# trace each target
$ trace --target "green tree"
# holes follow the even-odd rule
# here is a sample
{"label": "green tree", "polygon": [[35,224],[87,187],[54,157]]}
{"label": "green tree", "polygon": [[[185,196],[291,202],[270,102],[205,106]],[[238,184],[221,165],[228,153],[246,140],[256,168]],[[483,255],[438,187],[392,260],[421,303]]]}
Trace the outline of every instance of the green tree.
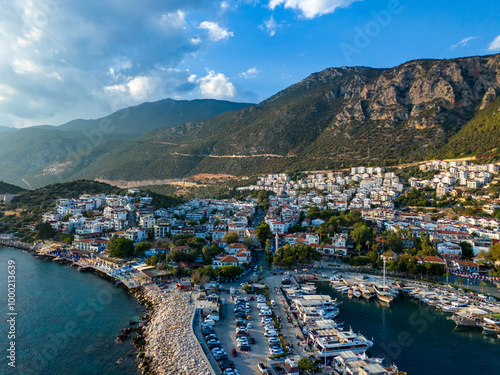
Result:
{"label": "green tree", "polygon": [[113,236],[109,241],[107,247],[110,257],[125,258],[130,257],[134,255],[134,244],[132,240],[122,237]]}
{"label": "green tree", "polygon": [[73,215],[69,213],[66,214],[66,216],[65,214],[61,220],[63,222],[69,222],[69,220]]}
{"label": "green tree", "polygon": [[376,251],[375,251],[372,250],[367,253],[367,257],[368,261],[372,264],[372,267],[376,267],[379,260],[379,257]]}
{"label": "green tree", "polygon": [[387,246],[388,250],[392,250],[394,253],[399,254],[403,251],[403,244],[402,239],[400,234],[393,231],[392,231],[388,234],[387,238],[388,242]]}
{"label": "green tree", "polygon": [[235,232],[229,232],[223,237],[223,241],[225,241],[229,244],[238,242],[239,238],[238,234]]}
{"label": "green tree", "polygon": [[261,246],[264,246],[267,239],[270,238],[271,234],[271,230],[268,224],[264,222],[262,222],[257,229],[257,231],[256,235],[258,240],[261,244]]}
{"label": "green tree", "polygon": [[154,266],[158,263],[158,259],[156,255],[154,255],[152,256],[147,259],[146,260],[146,265],[150,266]]}
{"label": "green tree", "polygon": [[489,250],[489,257],[492,262],[494,262],[500,260],[500,242],[498,242],[490,247]]}
{"label": "green tree", "polygon": [[143,242],[140,243],[136,245],[136,253],[141,255],[144,254],[145,251],[150,249],[151,248],[151,244],[143,241]]}
{"label": "green tree", "polygon": [[50,239],[54,237],[56,233],[56,231],[48,222],[45,222],[38,224],[36,228],[37,231],[36,238],[40,240],[45,240]]}
{"label": "green tree", "polygon": [[147,237],[148,241],[154,241],[155,235],[155,233],[154,228],[150,228],[148,232]]}
{"label": "green tree", "polygon": [[353,230],[351,233],[351,237],[352,236],[356,244],[356,247],[358,250],[359,253],[363,247],[367,242],[371,242],[373,238],[372,237],[372,231],[368,226],[366,223],[356,223]]}
{"label": "green tree", "polygon": [[232,279],[241,274],[242,270],[241,271],[241,267],[233,265],[225,265],[227,266],[222,266],[218,269],[219,271],[219,275],[227,279]]}
{"label": "green tree", "polygon": [[423,235],[421,238],[420,244],[421,250],[418,252],[420,256],[424,257],[424,258],[428,256],[436,256],[438,255],[437,251],[427,236]]}
{"label": "green tree", "polygon": [[317,367],[317,365],[311,358],[307,357],[302,357],[297,363],[298,367],[303,371],[312,371],[316,369]]}
{"label": "green tree", "polygon": [[480,286],[481,286],[482,294],[484,291],[484,286],[487,286],[487,283],[485,281],[481,281]]}
{"label": "green tree", "polygon": [[269,238],[268,240],[267,238],[265,247],[266,257],[267,266],[270,267],[272,263],[273,259],[273,257],[271,251],[271,242]]}
{"label": "green tree", "polygon": [[462,250],[462,259],[467,260],[469,260],[474,257],[474,253],[471,244],[467,242],[462,242],[461,241],[460,246]]}

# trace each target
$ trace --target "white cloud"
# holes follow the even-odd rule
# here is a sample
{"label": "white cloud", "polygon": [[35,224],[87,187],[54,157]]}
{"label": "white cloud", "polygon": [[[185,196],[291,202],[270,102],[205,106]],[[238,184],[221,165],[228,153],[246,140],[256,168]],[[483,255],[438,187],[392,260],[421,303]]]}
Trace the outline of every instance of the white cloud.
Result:
{"label": "white cloud", "polygon": [[21,75],[30,75],[28,74],[37,75],[42,75],[46,77],[52,78],[56,78],[57,80],[61,81],[62,79],[58,73],[48,68],[38,65],[32,61],[25,59],[15,59],[12,63],[12,68],[15,73]]}
{"label": "white cloud", "polygon": [[147,100],[151,95],[155,93],[159,82],[158,78],[151,77],[147,76],[138,76],[129,81],[127,85],[131,97],[135,100],[140,101]]}
{"label": "white cloud", "polygon": [[338,8],[347,7],[355,1],[361,1],[359,0],[270,0],[268,5],[271,10],[277,7],[282,5],[286,8],[290,9],[299,10],[305,18],[311,19],[320,16],[327,14],[332,13]]}
{"label": "white cloud", "polygon": [[169,13],[162,15],[161,20],[161,25],[166,28],[169,28],[180,29],[184,28],[186,24],[185,14],[182,10],[178,10],[175,12]]}
{"label": "white cloud", "polygon": [[272,15],[269,19],[264,21],[264,24],[259,26],[260,29],[264,29],[264,27],[269,34],[270,36],[274,36],[276,32],[276,30],[279,26],[274,19]]}
{"label": "white cloud", "polygon": [[230,82],[228,77],[221,73],[216,74],[213,70],[208,72],[208,74],[204,77],[200,78],[198,81],[200,85],[201,94],[207,98],[220,99],[231,98],[236,95],[236,89],[232,83]]}
{"label": "white cloud", "polygon": [[142,100],[150,101],[170,97],[188,96],[194,92],[200,96],[197,78],[189,82],[190,72],[171,69],[178,68],[186,56],[192,56],[207,47],[202,42],[208,40],[209,36],[228,37],[233,34],[221,28],[200,32],[199,24],[190,19],[191,14],[201,14],[205,20],[221,16],[221,4],[205,0],[151,2],[132,0],[126,2],[91,0],[84,2],[15,0],[0,2],[0,125],[11,126],[23,126],[41,124],[61,124],[75,118],[95,118],[106,115],[114,110],[136,104]]}
{"label": "white cloud", "polygon": [[219,41],[219,40],[228,38],[233,36],[233,32],[232,31],[228,31],[220,26],[216,23],[215,22],[203,21],[199,26],[200,29],[204,29],[208,30],[208,36],[211,41]]}
{"label": "white cloud", "polygon": [[191,38],[191,40],[190,40],[193,45],[197,45],[201,43],[202,41],[202,39],[198,37],[193,37],[195,38]]}
{"label": "white cloud", "polygon": [[470,36],[463,39],[459,42],[451,47],[451,49],[454,49],[459,47],[463,47],[467,45],[469,41],[479,38],[476,36]]}
{"label": "white cloud", "polygon": [[34,43],[35,42],[39,41],[43,36],[43,32],[39,29],[34,27],[31,27],[23,33],[23,37],[18,37],[17,42],[19,46],[24,47],[25,47]]}
{"label": "white cloud", "polygon": [[193,83],[197,82],[196,81],[196,77],[198,77],[194,74],[191,74],[188,78],[188,82]]}
{"label": "white cloud", "polygon": [[500,50],[500,35],[498,35],[490,44],[487,50],[494,51]]}
{"label": "white cloud", "polygon": [[254,67],[249,69],[245,72],[240,73],[239,76],[240,76],[246,79],[250,79],[255,78],[260,71],[258,70]]}

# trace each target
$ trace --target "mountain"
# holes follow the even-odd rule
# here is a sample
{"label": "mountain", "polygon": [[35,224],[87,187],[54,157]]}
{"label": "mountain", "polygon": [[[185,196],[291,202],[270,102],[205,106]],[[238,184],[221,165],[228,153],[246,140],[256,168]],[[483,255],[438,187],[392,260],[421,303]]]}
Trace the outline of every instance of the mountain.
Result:
{"label": "mountain", "polygon": [[113,126],[113,133],[125,134],[135,136],[139,136],[150,130],[157,128],[169,127],[190,121],[199,120],[215,116],[224,112],[238,110],[246,107],[252,104],[247,103],[238,103],[227,101],[207,99],[193,100],[180,100],[166,99],[155,102],[150,102],[123,109],[103,118],[96,120],[74,120],[58,127],[61,130],[83,130],[100,129],[104,126]]}
{"label": "mountain", "polygon": [[26,187],[37,187],[56,182],[68,181],[65,172],[72,163],[78,168],[80,160],[92,151],[94,155],[100,151],[105,153],[117,146],[126,139],[139,136],[152,129],[176,125],[188,121],[199,120],[229,111],[238,110],[250,105],[246,103],[236,103],[227,101],[211,100],[178,101],[170,99],[166,99],[152,103],[146,103],[136,106],[120,110],[106,117],[95,120],[75,120],[60,126],[37,126],[21,129],[5,128],[6,132],[0,129],[0,178]]}
{"label": "mountain", "polygon": [[[96,123],[80,120],[67,124],[50,138],[49,133],[54,130],[40,129],[36,140],[23,139],[22,130],[12,134],[22,138],[5,145],[0,141],[0,178],[17,183],[21,177],[33,185],[84,178],[111,180],[136,180],[177,178],[200,173],[222,173],[240,175],[285,171],[321,169],[363,164],[390,165],[436,157],[487,154],[497,158],[500,140],[499,132],[500,54],[443,60],[415,60],[389,69],[375,69],[367,67],[349,67],[331,68],[315,73],[258,104],[206,118],[188,119],[183,109],[177,119],[186,120],[180,125],[158,127],[163,123],[162,112],[149,102],[129,109],[126,115],[120,111],[101,121],[113,124],[120,134],[96,132]],[[137,129],[150,130],[135,138]],[[99,137],[95,143],[91,137],[82,137],[86,133]],[[3,151],[3,147],[10,147],[12,158]],[[19,168],[30,162],[31,168]],[[95,130],[86,132],[75,127]],[[42,146],[47,141],[51,147]]]}
{"label": "mountain", "polygon": [[0,126],[0,133],[11,133],[16,131],[17,129],[12,127],[2,126]]}
{"label": "mountain", "polygon": [[[495,152],[500,142],[497,96],[500,92],[500,54],[444,60],[416,60],[388,69],[375,69],[364,67],[350,67],[332,68],[315,73],[257,105],[214,117],[148,132],[141,137],[121,143],[118,147],[104,151],[96,149],[71,177],[137,180],[143,179],[180,177],[198,173],[226,173],[240,175],[271,172],[330,168],[367,163],[374,165],[388,165],[400,162],[423,160],[430,157],[448,155],[447,147],[453,147],[453,155]],[[488,121],[488,132],[478,126],[482,118]],[[454,148],[459,143],[468,147]]]}
{"label": "mountain", "polygon": [[0,194],[17,194],[23,191],[25,191],[25,189],[21,188],[21,187],[0,181]]}

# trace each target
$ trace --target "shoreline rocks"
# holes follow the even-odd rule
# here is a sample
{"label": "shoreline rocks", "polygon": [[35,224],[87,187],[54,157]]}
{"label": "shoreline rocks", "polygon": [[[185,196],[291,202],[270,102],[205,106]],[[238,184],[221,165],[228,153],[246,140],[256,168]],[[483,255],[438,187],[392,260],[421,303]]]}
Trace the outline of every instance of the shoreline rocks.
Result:
{"label": "shoreline rocks", "polygon": [[181,375],[186,374],[211,375],[212,369],[203,356],[201,347],[191,329],[192,319],[195,307],[193,302],[192,292],[173,291],[169,292],[161,292],[153,286],[146,286],[137,296],[138,300],[146,305],[149,311],[141,320],[144,324],[144,329],[136,328],[136,335],[133,339],[133,344],[141,350],[137,357],[142,374],[177,374]]}

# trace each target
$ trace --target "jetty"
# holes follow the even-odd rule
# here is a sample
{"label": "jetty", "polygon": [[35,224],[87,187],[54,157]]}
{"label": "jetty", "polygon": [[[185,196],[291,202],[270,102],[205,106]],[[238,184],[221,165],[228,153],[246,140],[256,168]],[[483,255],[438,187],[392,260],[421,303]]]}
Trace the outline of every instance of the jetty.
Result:
{"label": "jetty", "polygon": [[144,297],[153,307],[153,313],[149,322],[144,330],[145,334],[144,360],[138,367],[150,374],[168,374],[189,375],[193,374],[206,375],[212,375],[214,372],[203,351],[193,331],[192,325],[195,312],[195,302],[194,292],[188,291],[175,291],[163,292],[155,285],[148,285],[143,288],[142,293]]}

